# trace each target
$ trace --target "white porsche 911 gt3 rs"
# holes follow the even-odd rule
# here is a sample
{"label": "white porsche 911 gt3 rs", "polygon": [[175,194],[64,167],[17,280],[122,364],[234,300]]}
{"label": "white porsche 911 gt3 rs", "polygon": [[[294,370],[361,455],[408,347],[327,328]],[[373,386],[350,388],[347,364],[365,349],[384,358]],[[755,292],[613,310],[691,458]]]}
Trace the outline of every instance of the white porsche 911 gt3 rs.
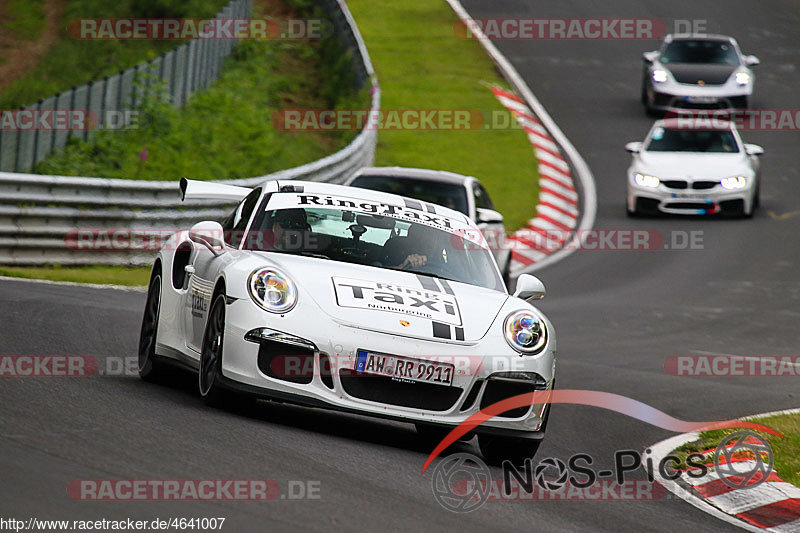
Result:
{"label": "white porsche 911 gt3 rs", "polygon": [[633,155],[627,175],[627,210],[629,215],[665,213],[671,214],[752,216],[760,197],[759,158],[764,149],[757,145],[743,143],[734,123],[724,120],[690,116],[690,117],[655,121],[644,142],[630,142],[624,148]]}
{"label": "white porsche 911 gt3 rs", "polygon": [[[173,234],[159,253],[153,268],[140,337],[139,372],[144,380],[156,377],[165,362],[180,363],[198,372],[199,395],[210,404],[238,393],[416,423],[420,432],[439,437],[482,408],[515,395],[553,388],[557,339],[551,322],[528,301],[545,296],[542,283],[531,275],[520,276],[514,296],[507,293],[495,261],[478,228],[464,214],[440,206],[376,191],[313,182],[269,181],[254,189],[182,180],[184,199],[220,198],[241,201],[224,223],[200,222],[190,230]],[[476,428],[482,453],[489,459],[532,457],[542,439],[550,407],[546,403],[516,408]]]}

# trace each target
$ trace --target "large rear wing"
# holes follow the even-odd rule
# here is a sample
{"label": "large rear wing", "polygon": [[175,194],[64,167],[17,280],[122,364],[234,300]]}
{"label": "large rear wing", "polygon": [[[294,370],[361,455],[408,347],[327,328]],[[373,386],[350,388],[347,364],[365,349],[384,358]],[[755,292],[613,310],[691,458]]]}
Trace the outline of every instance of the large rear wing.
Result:
{"label": "large rear wing", "polygon": [[180,183],[181,197],[182,201],[189,199],[208,199],[221,200],[240,201],[253,190],[249,188],[204,181],[190,180],[186,178],[181,178]]}

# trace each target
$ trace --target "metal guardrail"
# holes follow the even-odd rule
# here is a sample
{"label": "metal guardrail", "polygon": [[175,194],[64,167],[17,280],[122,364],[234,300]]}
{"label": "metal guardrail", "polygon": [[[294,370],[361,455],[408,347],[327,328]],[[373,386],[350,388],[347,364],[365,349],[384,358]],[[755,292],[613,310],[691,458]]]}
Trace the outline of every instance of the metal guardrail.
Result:
{"label": "metal guardrail", "polygon": [[[156,83],[162,82],[174,107],[183,107],[192,93],[208,87],[219,75],[223,62],[236,44],[235,40],[194,39],[153,59],[117,73],[41,100],[20,110],[31,112],[33,117],[44,111],[60,111],[77,112],[85,127],[52,131],[36,129],[0,130],[0,171],[28,172],[53,150],[64,146],[71,136],[85,141],[93,135],[96,127],[116,129],[128,127],[133,116],[128,112],[133,111]],[[251,0],[232,0],[214,17],[218,19],[247,19],[251,12]]]}
{"label": "metal guardrail", "polygon": [[[231,204],[227,202],[209,201],[181,202],[178,181],[144,181],[82,177],[50,176],[5,172],[0,172],[0,264],[148,264],[154,259],[155,251],[78,249],[70,244],[68,236],[79,230],[143,230],[170,231],[188,227],[200,220],[217,220],[228,214]],[[220,182],[250,187],[272,179],[290,179],[333,182],[342,181],[358,169],[373,164],[378,131],[372,119],[348,146],[329,156],[302,166],[262,176]],[[371,84],[371,110],[376,113],[380,108],[380,92],[366,47],[344,1],[322,0],[322,4],[332,19],[338,33],[352,56],[358,84]]]}

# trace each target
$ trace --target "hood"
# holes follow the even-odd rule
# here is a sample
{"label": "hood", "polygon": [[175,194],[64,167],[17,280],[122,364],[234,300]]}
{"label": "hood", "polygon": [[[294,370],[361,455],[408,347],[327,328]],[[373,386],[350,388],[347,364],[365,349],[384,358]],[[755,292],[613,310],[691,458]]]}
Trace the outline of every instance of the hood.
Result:
{"label": "hood", "polygon": [[703,81],[705,85],[721,85],[725,84],[737,67],[728,65],[685,63],[669,63],[662,66],[669,70],[675,80],[680,83],[697,85],[699,81]]}
{"label": "hood", "polygon": [[345,326],[377,332],[441,342],[460,341],[479,341],[486,333],[509,296],[501,292],[467,284],[412,273],[331,261],[307,257],[257,252],[269,257],[270,261],[290,275],[298,285],[299,298],[309,298],[334,321]]}
{"label": "hood", "polygon": [[692,177],[717,179],[737,175],[751,175],[752,171],[743,153],[730,154],[726,153],[676,153],[642,152],[637,159],[632,167],[632,171],[650,174],[663,179]]}

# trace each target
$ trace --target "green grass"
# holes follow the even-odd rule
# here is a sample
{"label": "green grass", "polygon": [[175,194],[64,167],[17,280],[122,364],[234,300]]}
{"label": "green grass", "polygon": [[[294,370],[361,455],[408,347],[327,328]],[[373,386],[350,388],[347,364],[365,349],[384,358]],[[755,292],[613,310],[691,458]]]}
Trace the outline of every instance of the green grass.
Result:
{"label": "green grass", "polygon": [[[129,40],[77,40],[67,36],[66,29],[68,21],[83,18],[118,18],[141,17],[157,18],[172,17],[213,17],[229,0],[136,0],[118,1],[98,0],[71,0],[65,4],[58,27],[60,34],[39,65],[0,91],[0,109],[14,108],[35,103],[39,99],[117,72],[153,58],[180,45],[177,41]],[[44,17],[41,11],[42,0],[12,0],[7,7],[14,18],[10,29],[21,36],[31,35],[35,40],[44,25]]]}
{"label": "green grass", "polygon": [[[479,43],[458,38],[453,30],[457,17],[444,1],[438,0],[404,0],[400,2],[379,2],[372,0],[349,0],[348,4],[369,50],[381,88],[382,109],[425,109],[500,111],[504,109],[482,82],[504,86],[492,63]],[[520,129],[498,130],[479,129],[468,131],[380,131],[376,160],[377,165],[395,165],[446,170],[476,176],[484,183],[499,211],[505,216],[507,229],[515,229],[525,225],[534,214],[533,210],[538,198],[538,176],[535,157],[526,135]]]}
{"label": "green grass", "polygon": [[[774,469],[784,481],[800,486],[800,414],[781,415],[751,420],[784,434],[785,438],[781,438],[767,433],[758,432],[769,441],[774,453]],[[683,459],[689,453],[703,451],[710,448],[715,448],[726,435],[733,433],[736,429],[702,432],[699,439],[679,447],[676,451],[676,455]]]}
{"label": "green grass", "polygon": [[4,28],[13,33],[17,38],[28,40],[35,40],[39,38],[45,26],[45,17],[42,8],[44,0],[10,0],[6,7],[11,20],[4,24]]}
{"label": "green grass", "polygon": [[20,278],[75,282],[82,283],[109,284],[131,286],[146,286],[149,280],[150,267],[129,267],[94,265],[90,266],[64,266],[52,265],[40,267],[0,266],[0,275]]}
{"label": "green grass", "polygon": [[[34,168],[37,173],[62,175],[136,179],[176,180],[183,176],[198,180],[253,177],[301,165],[321,158],[343,147],[354,136],[354,132],[287,132],[274,129],[271,118],[274,111],[284,107],[320,109],[330,105],[326,90],[326,80],[320,73],[319,47],[305,41],[252,41],[241,42],[226,63],[221,76],[210,89],[195,94],[184,109],[175,109],[168,102],[153,95],[139,111],[138,127],[124,132],[100,131],[91,142],[71,141],[63,150],[53,153]],[[334,96],[341,100],[333,105],[367,106],[367,94],[350,87],[348,95],[344,89]]]}

